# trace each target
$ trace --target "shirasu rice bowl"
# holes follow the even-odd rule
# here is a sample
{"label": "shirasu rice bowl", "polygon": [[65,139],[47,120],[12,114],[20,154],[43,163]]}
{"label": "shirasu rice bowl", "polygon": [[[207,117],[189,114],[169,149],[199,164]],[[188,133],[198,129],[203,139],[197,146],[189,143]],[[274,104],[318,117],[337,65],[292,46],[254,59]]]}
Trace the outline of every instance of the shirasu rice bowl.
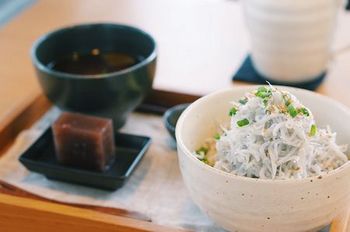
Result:
{"label": "shirasu rice bowl", "polygon": [[337,145],[336,140],[336,133],[332,132],[330,127],[318,128],[311,111],[305,106],[291,93],[271,87],[261,87],[251,92],[246,93],[238,102],[232,102],[232,107],[228,113],[231,119],[228,127],[222,126],[220,130],[213,138],[209,138],[194,154],[198,159],[213,167],[235,175],[265,179],[299,179],[321,175],[337,168],[348,162],[347,152],[347,145]]}

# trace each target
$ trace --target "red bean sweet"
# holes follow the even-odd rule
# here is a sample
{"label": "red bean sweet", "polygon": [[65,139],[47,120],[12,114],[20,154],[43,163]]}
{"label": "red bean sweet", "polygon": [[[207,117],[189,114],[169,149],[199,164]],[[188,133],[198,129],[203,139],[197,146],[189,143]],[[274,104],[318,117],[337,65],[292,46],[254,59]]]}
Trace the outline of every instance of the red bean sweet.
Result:
{"label": "red bean sweet", "polygon": [[108,119],[80,114],[64,112],[52,126],[57,160],[63,165],[71,166],[96,171],[103,171],[107,169],[110,164],[114,161],[115,155],[114,137],[112,120]]}

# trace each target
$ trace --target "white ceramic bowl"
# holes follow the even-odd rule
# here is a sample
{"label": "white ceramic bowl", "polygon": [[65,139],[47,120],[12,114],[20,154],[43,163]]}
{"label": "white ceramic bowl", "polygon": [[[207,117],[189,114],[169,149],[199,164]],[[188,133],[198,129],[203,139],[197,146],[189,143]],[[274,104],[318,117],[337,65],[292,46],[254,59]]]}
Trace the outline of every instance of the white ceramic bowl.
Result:
{"label": "white ceramic bowl", "polygon": [[[176,129],[176,135],[180,169],[185,183],[194,202],[211,218],[219,225],[231,231],[249,231],[253,232],[264,231],[315,231],[330,223],[333,218],[347,207],[350,199],[350,162],[339,168],[321,177],[316,177],[299,180],[265,180],[236,176],[213,168],[201,162],[195,158],[192,152],[202,145],[205,139],[214,135],[219,125],[229,119],[228,112],[230,108],[230,101],[239,99],[246,92],[257,88],[257,86],[234,88],[216,92],[200,99],[189,106],[180,117]],[[282,87],[298,97],[313,113],[319,126],[323,127],[327,125],[331,126],[332,130],[337,132],[337,142],[341,144],[350,143],[350,110],[337,102],[313,92],[294,88]]]}

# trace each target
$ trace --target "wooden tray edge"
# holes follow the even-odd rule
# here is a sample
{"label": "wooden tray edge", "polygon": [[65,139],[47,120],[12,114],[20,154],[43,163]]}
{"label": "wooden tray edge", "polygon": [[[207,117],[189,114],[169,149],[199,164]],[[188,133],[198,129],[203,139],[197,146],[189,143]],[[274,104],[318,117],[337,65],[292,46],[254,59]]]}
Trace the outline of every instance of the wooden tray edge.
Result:
{"label": "wooden tray edge", "polygon": [[0,156],[9,148],[19,133],[23,130],[28,128],[42,116],[50,108],[51,104],[44,95],[40,94],[34,96],[22,105],[16,108],[11,114],[10,118],[1,122],[0,123]]}
{"label": "wooden tray edge", "polygon": [[93,232],[98,231],[103,231],[107,232],[111,231],[159,231],[180,232],[184,232],[185,230],[161,226],[150,222],[141,221],[139,220],[106,214],[92,210],[85,209],[53,203],[44,202],[36,200],[12,196],[5,194],[0,194],[0,227],[6,231],[48,231],[52,232],[71,231]]}

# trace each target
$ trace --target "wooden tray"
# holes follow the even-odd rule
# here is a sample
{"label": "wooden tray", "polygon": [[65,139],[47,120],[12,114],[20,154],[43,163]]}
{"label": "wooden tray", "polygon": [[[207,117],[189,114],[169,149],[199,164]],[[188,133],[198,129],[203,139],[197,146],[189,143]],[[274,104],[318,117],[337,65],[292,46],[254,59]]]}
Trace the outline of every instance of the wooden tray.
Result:
{"label": "wooden tray", "polygon": [[[0,181],[0,225],[7,231],[47,231],[49,228],[51,232],[66,231],[85,231],[83,232],[95,231],[186,231],[185,230],[160,226],[155,224],[146,216],[139,213],[120,209],[87,205],[63,203],[46,199],[20,189],[5,182]],[[40,118],[44,112],[46,112],[51,105],[44,96],[38,96],[33,102],[29,102],[25,107],[18,109],[17,114],[7,121],[6,125],[2,124],[2,130],[0,130],[0,146],[2,153],[9,147],[19,132],[29,127],[34,122]],[[198,98],[198,96],[186,95],[168,92],[159,92],[155,91],[145,102],[140,109],[150,112],[161,113],[166,108],[175,104],[186,102],[190,102]],[[349,212],[343,213],[332,222],[330,232],[346,232],[350,230]],[[154,99],[163,99],[165,98],[169,99],[166,101],[151,100]]]}
{"label": "wooden tray", "polygon": [[34,231],[38,232],[43,231],[60,232],[64,231],[85,232],[91,232],[102,231],[106,232],[113,231],[162,231],[179,232],[185,230],[174,229],[157,225],[150,222],[99,212],[95,210],[87,209],[59,204],[46,202],[25,198],[12,196],[7,194],[0,194],[0,224],[3,231]]}
{"label": "wooden tray", "polygon": [[[0,226],[7,231],[47,231],[48,227],[52,231],[135,231],[185,231],[185,230],[160,226],[155,224],[146,216],[136,212],[121,209],[78,204],[71,204],[50,200],[28,192],[0,180]],[[28,128],[36,121],[51,107],[51,103],[41,94],[32,100],[21,106],[17,106],[15,112],[6,120],[0,123],[0,157],[9,148],[18,134],[23,130]],[[162,104],[153,105],[151,98],[156,98],[152,93],[150,99],[140,107],[142,111],[161,113],[170,105]],[[178,104],[175,100],[172,104]],[[181,101],[185,98],[180,98]]]}

